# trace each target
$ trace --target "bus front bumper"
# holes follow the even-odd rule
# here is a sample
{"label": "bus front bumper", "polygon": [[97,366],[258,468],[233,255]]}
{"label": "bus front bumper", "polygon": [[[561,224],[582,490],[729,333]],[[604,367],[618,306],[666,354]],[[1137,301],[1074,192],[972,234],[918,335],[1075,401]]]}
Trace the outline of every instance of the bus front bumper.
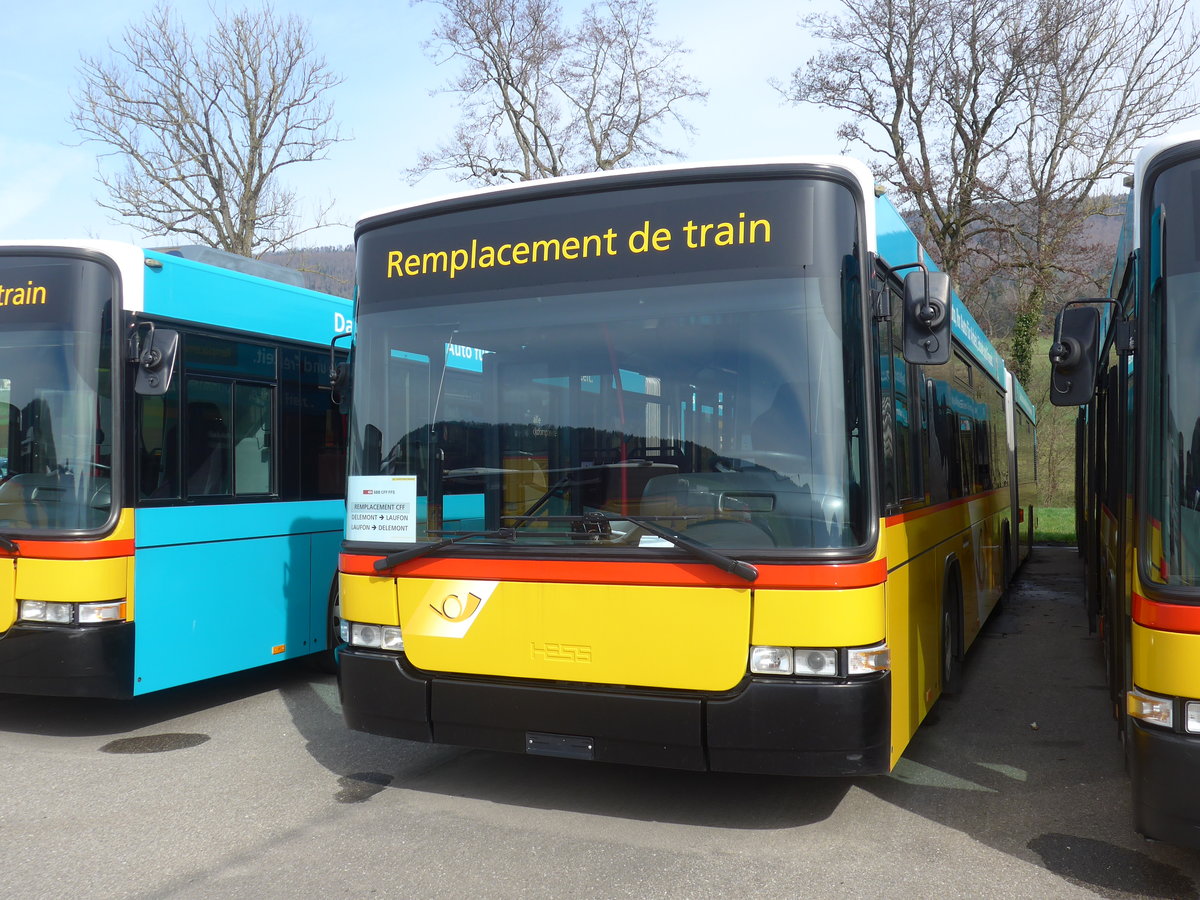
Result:
{"label": "bus front bumper", "polygon": [[1131,770],[1135,829],[1146,837],[1200,850],[1200,764],[1200,735],[1183,735],[1144,725],[1133,719],[1129,719],[1129,738],[1131,742]]}
{"label": "bus front bumper", "polygon": [[17,624],[0,636],[0,693],[7,693],[124,699],[131,697],[134,650],[134,622],[80,628]]}
{"label": "bus front bumper", "polygon": [[504,751],[693,770],[813,776],[847,776],[887,773],[890,763],[890,675],[885,673],[846,683],[748,678],[729,694],[711,695],[692,692],[563,687],[550,684],[436,675],[413,669],[401,655],[342,647],[339,658],[339,688],[344,718],[352,729],[399,738]]}

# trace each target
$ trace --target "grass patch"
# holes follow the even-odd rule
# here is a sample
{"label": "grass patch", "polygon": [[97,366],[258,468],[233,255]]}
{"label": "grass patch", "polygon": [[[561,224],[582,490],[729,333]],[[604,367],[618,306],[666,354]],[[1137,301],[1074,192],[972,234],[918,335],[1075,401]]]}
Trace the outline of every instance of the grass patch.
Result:
{"label": "grass patch", "polygon": [[1076,531],[1075,510],[1072,506],[1067,508],[1036,508],[1035,516],[1034,540],[1038,543],[1051,543],[1076,544]]}

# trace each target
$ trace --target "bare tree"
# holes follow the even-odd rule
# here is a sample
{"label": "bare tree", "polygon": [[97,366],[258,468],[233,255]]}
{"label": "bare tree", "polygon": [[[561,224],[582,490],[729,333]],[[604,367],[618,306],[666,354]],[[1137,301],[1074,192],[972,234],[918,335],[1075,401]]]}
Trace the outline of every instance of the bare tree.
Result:
{"label": "bare tree", "polygon": [[158,5],[139,23],[129,26],[108,59],[84,58],[72,122],[84,139],[106,145],[115,167],[100,166],[98,178],[110,198],[102,205],[150,235],[177,235],[249,257],[288,247],[301,235],[321,225],[329,207],[316,211],[313,225],[301,225],[296,194],[281,182],[280,173],[293,164],[323,159],[329,146],[341,139],[325,94],[341,81],[314,52],[307,24],[295,16],[277,17],[270,5],[215,17],[214,30],[201,40],[195,40],[165,2]]}
{"label": "bare tree", "polygon": [[1020,320],[1013,340],[1018,373],[1028,378],[1028,345],[1040,330],[1043,302],[1066,275],[1082,275],[1092,263],[1089,249],[1078,240],[1083,221],[1097,212],[1093,189],[1129,165],[1136,146],[1200,110],[1193,88],[1200,65],[1196,27],[1187,0],[1183,0],[1033,0],[842,0],[843,14],[807,17],[803,23],[833,46],[796,70],[783,92],[794,103],[810,102],[846,111],[852,118],[840,131],[849,144],[859,144],[875,155],[877,175],[895,187],[902,205],[915,211],[933,254],[961,287],[977,315],[986,280],[1000,274],[1018,286]]}
{"label": "bare tree", "polygon": [[708,94],[680,68],[679,59],[687,52],[679,42],[656,39],[654,0],[605,0],[587,7],[577,28],[565,27],[559,6],[552,0],[429,0],[444,10],[426,51],[462,62],[462,72],[441,91],[460,96],[460,120],[451,139],[423,155],[407,173],[414,181],[433,171],[448,171],[458,180],[486,184],[529,180],[646,162],[679,155],[665,143],[661,130],[672,125],[688,134],[692,129],[679,110],[688,101],[703,101]]}
{"label": "bare tree", "polygon": [[843,0],[844,14],[817,14],[804,18],[803,25],[832,46],[795,71],[784,95],[794,103],[812,103],[845,111],[852,116],[838,132],[848,144],[860,144],[871,153],[876,176],[895,189],[902,205],[912,208],[936,258],[958,284],[967,247],[990,230],[979,201],[990,196],[995,172],[1007,168],[1007,145],[1015,139],[1021,122],[1013,104],[1020,87],[1019,75],[1031,50],[1024,10],[1031,0],[963,0]]}
{"label": "bare tree", "polygon": [[1047,301],[1065,288],[1086,287],[1089,273],[1096,274],[1099,255],[1101,283],[1111,269],[1111,247],[1097,247],[1086,239],[1083,223],[1112,204],[1109,198],[1096,196],[1096,187],[1131,165],[1136,146],[1200,111],[1194,88],[1200,68],[1200,34],[1191,13],[1191,0],[1135,0],[1117,8],[1097,0],[1059,0],[1042,4],[1039,23],[1041,62],[1022,73],[1021,97],[1028,126],[1021,133],[1019,161],[995,220],[1008,231],[1008,266],[1021,289],[1015,313],[1011,365],[1018,378],[1029,380],[1032,348],[1043,324]]}

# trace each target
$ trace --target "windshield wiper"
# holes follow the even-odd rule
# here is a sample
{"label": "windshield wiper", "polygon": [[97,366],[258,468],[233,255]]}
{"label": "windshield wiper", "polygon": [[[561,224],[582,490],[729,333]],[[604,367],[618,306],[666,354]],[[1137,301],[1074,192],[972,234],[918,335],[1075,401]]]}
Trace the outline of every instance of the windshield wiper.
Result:
{"label": "windshield wiper", "polygon": [[568,521],[580,527],[575,534],[579,536],[603,533],[604,528],[611,532],[611,522],[627,521],[669,542],[699,559],[749,582],[755,582],[759,573],[755,566],[695,542],[680,533],[658,523],[659,519],[674,520],[690,518],[685,516],[643,517],[610,514],[593,510],[582,515],[562,516],[504,516],[506,520]]}
{"label": "windshield wiper", "polygon": [[381,572],[391,568],[403,562],[423,556],[464,540],[477,537],[486,537],[514,541],[516,536],[514,528],[500,528],[491,531],[455,532],[435,532],[433,533],[450,535],[441,540],[417,545],[394,553],[375,561],[374,566],[375,570]]}
{"label": "windshield wiper", "polygon": [[7,552],[15,554],[19,553],[19,547],[16,542],[8,538],[0,537],[0,548]]}
{"label": "windshield wiper", "polygon": [[623,516],[604,516],[610,521],[625,520],[665,540],[720,569],[749,582],[755,582],[759,573],[755,566],[699,544],[649,518],[621,515]]}

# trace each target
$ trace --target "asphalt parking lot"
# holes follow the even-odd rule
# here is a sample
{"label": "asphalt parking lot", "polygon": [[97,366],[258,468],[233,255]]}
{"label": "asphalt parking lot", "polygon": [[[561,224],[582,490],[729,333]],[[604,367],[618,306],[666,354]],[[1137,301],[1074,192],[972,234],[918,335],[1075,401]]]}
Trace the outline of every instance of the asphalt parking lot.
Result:
{"label": "asphalt parking lot", "polygon": [[1130,829],[1129,788],[1104,691],[1099,649],[1080,608],[1078,558],[1072,549],[1039,547],[967,660],[962,694],[940,701],[891,776],[859,779],[794,779],[684,773],[415,744],[349,732],[341,721],[335,680],[295,663],[122,702],[0,696],[1,844],[5,866],[3,897],[711,897],[747,894],[847,897],[1200,897],[1200,853],[1145,841]]}

